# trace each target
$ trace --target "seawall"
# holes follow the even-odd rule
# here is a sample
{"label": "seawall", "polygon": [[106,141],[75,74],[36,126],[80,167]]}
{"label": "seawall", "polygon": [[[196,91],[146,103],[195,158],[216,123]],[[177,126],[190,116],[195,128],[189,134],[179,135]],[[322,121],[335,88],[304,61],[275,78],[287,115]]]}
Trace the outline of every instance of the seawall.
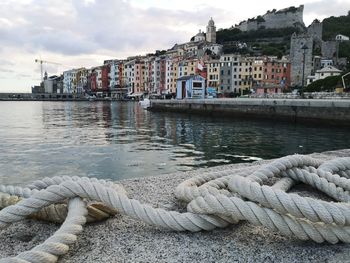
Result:
{"label": "seawall", "polygon": [[195,100],[191,99],[177,100],[151,100],[150,111],[167,111],[202,114],[210,116],[221,116],[241,118],[246,118],[246,117],[282,120],[293,122],[305,122],[320,123],[346,126],[350,126],[350,100],[326,100],[304,99],[256,99],[241,98],[237,99],[213,99]]}

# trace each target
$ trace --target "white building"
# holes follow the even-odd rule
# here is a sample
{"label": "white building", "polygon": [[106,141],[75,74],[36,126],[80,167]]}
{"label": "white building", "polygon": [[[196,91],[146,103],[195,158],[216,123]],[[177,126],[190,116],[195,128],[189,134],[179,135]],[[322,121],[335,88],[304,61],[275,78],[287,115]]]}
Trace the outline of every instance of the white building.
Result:
{"label": "white building", "polygon": [[211,43],[209,43],[205,45],[204,44],[203,49],[204,53],[206,50],[210,50],[213,54],[217,55],[221,55],[222,53],[223,46],[219,44]]}
{"label": "white building", "polygon": [[206,36],[204,32],[201,32],[201,30],[199,30],[199,34],[198,32],[194,37],[194,41],[197,42],[204,41],[206,40]]}
{"label": "white building", "polygon": [[308,76],[307,81],[307,85],[308,85],[315,81],[322,79],[324,79],[331,76],[337,76],[341,74],[342,72],[342,71],[332,66],[327,66],[321,69],[316,71],[315,76]]}
{"label": "white building", "polygon": [[321,79],[328,78],[326,77],[332,76],[336,76],[340,75],[342,71],[338,69],[333,66],[327,66],[319,70],[317,70],[315,74],[316,80]]}
{"label": "white building", "polygon": [[108,75],[109,77],[109,88],[110,90],[122,85],[122,76],[119,76],[119,70],[120,64],[124,63],[120,60],[110,60],[112,61],[108,61],[108,63],[110,66],[110,71]]}
{"label": "white building", "polygon": [[332,66],[333,64],[333,60],[331,59],[322,59],[320,60],[321,68],[323,68],[328,66]]}
{"label": "white building", "polygon": [[172,92],[172,87],[173,69],[173,59],[169,57],[166,57],[166,71],[165,75],[166,81],[166,92],[167,94]]}
{"label": "white building", "polygon": [[132,94],[134,91],[134,79],[135,73],[134,75],[135,68],[134,70],[135,64],[135,59],[131,59],[124,63],[124,74],[125,86],[128,90],[128,94]]}
{"label": "white building", "polygon": [[[96,79],[96,80],[97,93],[101,92],[98,90],[102,90],[102,67],[98,67],[95,69]],[[100,93],[101,95],[102,97],[102,93]]]}
{"label": "white building", "polygon": [[71,69],[63,72],[63,93],[71,94],[75,92],[76,88],[76,71],[75,69]]}
{"label": "white building", "polygon": [[335,39],[337,41],[349,41],[349,37],[344,35],[338,34]]}

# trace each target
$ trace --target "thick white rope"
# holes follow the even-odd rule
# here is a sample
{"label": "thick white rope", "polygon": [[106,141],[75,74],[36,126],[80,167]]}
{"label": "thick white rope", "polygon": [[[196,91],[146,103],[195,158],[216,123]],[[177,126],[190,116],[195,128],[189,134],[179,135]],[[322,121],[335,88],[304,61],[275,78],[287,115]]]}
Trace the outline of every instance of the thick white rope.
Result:
{"label": "thick white rope", "polygon": [[[223,227],[241,220],[246,220],[255,225],[261,225],[288,236],[293,235],[302,240],[310,239],[319,243],[326,241],[333,244],[339,242],[350,243],[350,158],[340,158],[323,163],[318,160],[305,156],[295,155],[279,159],[257,169],[247,168],[239,170],[228,170],[212,173],[207,173],[190,179],[180,184],[175,191],[177,198],[188,203],[186,213],[153,208],[149,205],[145,205],[136,200],[128,198],[124,189],[120,186],[102,180],[74,177],[62,177],[46,178],[35,182],[27,188],[23,188],[8,186],[0,186],[0,191],[13,195],[25,197],[15,205],[9,206],[0,211],[0,229],[24,218],[52,204],[60,203],[66,200],[81,200],[77,196],[86,200],[101,202],[109,208],[154,225],[177,231],[192,231],[209,230],[219,227]],[[65,249],[57,250],[52,246],[41,245],[29,252],[21,253],[15,260],[28,260],[26,261],[5,261],[9,262],[42,262],[37,255],[45,255],[53,262],[66,250],[69,243],[62,242],[58,239],[50,239],[49,243],[62,243]],[[328,202],[286,192],[297,182],[308,184],[335,199],[338,203]],[[71,222],[68,218],[62,226],[66,230],[65,234],[77,234],[76,230],[69,232],[72,225],[82,225],[84,220]],[[283,177],[272,186],[263,184],[276,177]]]}
{"label": "thick white rope", "polygon": [[68,211],[67,217],[65,221],[57,231],[49,238],[43,243],[33,248],[32,250],[20,253],[20,254],[13,258],[5,258],[0,260],[0,262],[27,263],[34,262],[47,263],[56,262],[59,256],[67,253],[69,249],[69,245],[74,243],[77,239],[77,235],[83,230],[82,226],[86,221],[85,217],[87,214],[86,204],[79,198],[74,198],[69,201],[68,207]]}

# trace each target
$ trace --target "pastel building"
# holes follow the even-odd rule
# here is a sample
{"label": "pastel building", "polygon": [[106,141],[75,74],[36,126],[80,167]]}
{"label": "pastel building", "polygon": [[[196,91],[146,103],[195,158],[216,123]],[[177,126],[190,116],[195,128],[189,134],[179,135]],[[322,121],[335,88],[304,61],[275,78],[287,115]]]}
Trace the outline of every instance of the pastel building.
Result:
{"label": "pastel building", "polygon": [[241,57],[240,64],[239,62],[240,68],[239,67],[240,73],[240,77],[241,81],[240,86],[240,93],[243,94],[246,92],[248,92],[252,89],[253,83],[253,68],[254,58],[250,57]]}
{"label": "pastel building", "polygon": [[220,78],[220,60],[211,60],[207,62],[207,86],[210,87],[215,88],[218,92],[218,89],[221,83]]}
{"label": "pastel building", "polygon": [[130,96],[133,92],[134,94],[134,73],[135,59],[128,59],[124,64],[124,85],[126,89],[127,87],[128,93]]}
{"label": "pastel building", "polygon": [[144,61],[141,59],[140,59],[135,62],[134,71],[134,93],[141,96],[144,93],[145,89],[144,81],[145,67]]}
{"label": "pastel building", "polygon": [[71,94],[76,92],[76,69],[72,69],[63,72],[63,93]]}
{"label": "pastel building", "polygon": [[262,81],[261,86],[265,88],[273,88],[275,89],[275,93],[280,92],[285,88],[289,87],[291,84],[291,65],[289,61],[287,60],[267,59],[264,63],[264,76]]}
{"label": "pastel building", "polygon": [[239,69],[238,64],[240,60],[240,56],[239,55],[231,54],[225,54],[220,57],[220,85],[219,92],[224,93],[237,93],[239,89],[240,85],[239,74],[238,75]]}
{"label": "pastel building", "polygon": [[327,78],[328,77],[341,75],[342,71],[338,69],[333,66],[327,66],[319,70],[317,70],[314,76],[308,76],[307,83],[307,85],[311,84],[313,82],[318,80]]}
{"label": "pastel building", "polygon": [[87,90],[88,78],[88,70],[84,68],[81,68],[76,70],[76,86],[75,93],[79,94],[83,94]]}
{"label": "pastel building", "polygon": [[198,75],[194,75],[196,76],[186,76],[180,77],[177,81],[177,93],[176,98],[179,99],[204,99],[205,97],[205,79]]}
{"label": "pastel building", "polygon": [[262,59],[258,59],[258,58],[254,60],[253,65],[253,75],[252,73],[253,79],[253,87],[260,86],[263,80],[264,74],[264,60]]}

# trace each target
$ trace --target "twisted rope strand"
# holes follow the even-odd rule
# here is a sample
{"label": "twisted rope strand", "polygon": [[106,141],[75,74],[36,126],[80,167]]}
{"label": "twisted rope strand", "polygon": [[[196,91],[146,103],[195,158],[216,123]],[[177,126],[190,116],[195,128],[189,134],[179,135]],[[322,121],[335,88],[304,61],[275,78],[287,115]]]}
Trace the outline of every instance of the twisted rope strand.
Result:
{"label": "twisted rope strand", "polygon": [[[48,217],[62,208],[66,209],[65,200],[70,200],[68,214],[65,222],[55,234],[45,242],[30,251],[21,253],[16,257],[3,262],[55,262],[60,255],[65,254],[69,246],[76,238],[76,234],[80,232],[84,223],[87,210],[93,215],[99,211],[107,215],[119,212],[144,221],[150,224],[177,231],[192,231],[211,230],[217,227],[225,227],[245,219],[255,225],[264,226],[273,231],[278,231],[287,236],[294,236],[302,240],[310,239],[318,243],[327,242],[334,244],[338,242],[350,243],[350,158],[340,158],[323,163],[308,156],[294,155],[281,158],[261,167],[253,167],[209,173],[205,173],[185,181],[176,188],[175,194],[178,199],[188,202],[187,212],[183,213],[156,208],[146,204],[141,204],[138,200],[130,199],[122,186],[103,180],[65,176],[61,177],[45,178],[34,182],[26,188],[7,186],[0,186],[1,191],[9,194],[0,194],[0,206],[8,206],[0,211],[0,228],[4,228],[9,224],[21,220],[35,212]],[[299,182],[307,184],[334,198],[338,203],[328,202],[308,197],[302,197],[296,194],[286,193],[292,186]],[[273,186],[264,185],[270,178],[281,177]],[[81,199],[92,201],[97,206],[89,206],[86,210],[86,204]],[[77,210],[77,214],[72,214],[71,210]]]}

